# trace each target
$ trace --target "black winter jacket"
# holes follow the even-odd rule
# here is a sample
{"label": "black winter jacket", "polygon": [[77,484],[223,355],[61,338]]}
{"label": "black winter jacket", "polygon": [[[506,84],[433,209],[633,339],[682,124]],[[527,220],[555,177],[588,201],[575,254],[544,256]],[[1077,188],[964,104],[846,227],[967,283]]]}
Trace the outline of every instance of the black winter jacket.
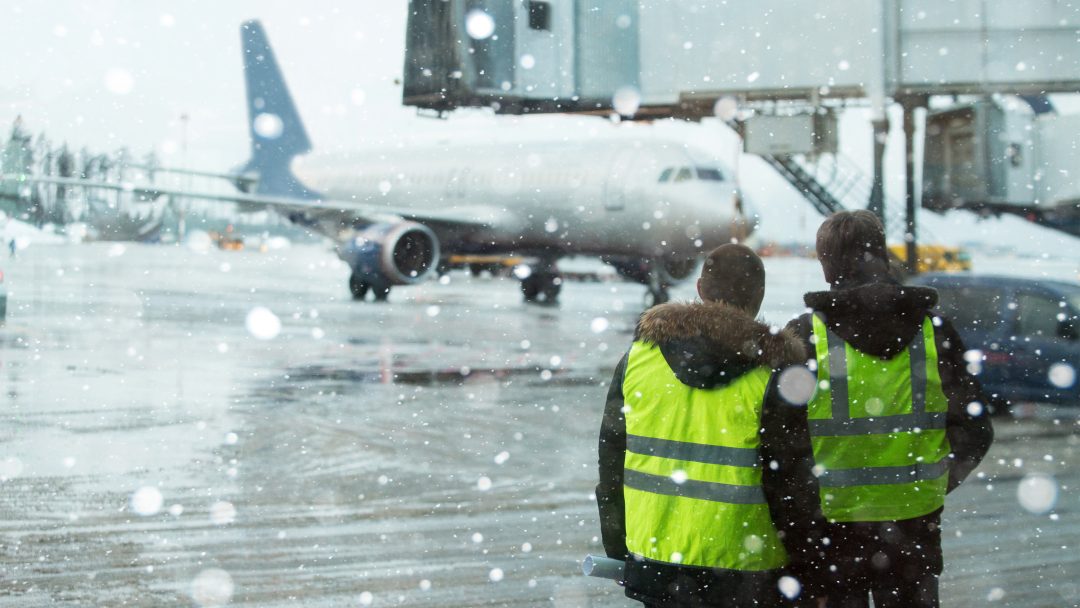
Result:
{"label": "black winter jacket", "polygon": [[[803,363],[807,356],[803,346],[792,332],[769,327],[739,309],[720,303],[667,303],[648,310],[639,321],[634,338],[658,346],[678,379],[688,386],[705,389],[723,386],[760,366],[774,368]],[[706,601],[706,605],[722,605],[712,598],[722,598],[725,606],[736,587],[748,593],[746,600],[731,605],[759,606],[754,594],[776,593],[776,573],[754,574],[677,566],[629,557],[625,542],[625,518],[623,492],[623,469],[626,446],[626,427],[623,415],[623,382],[627,359],[625,355],[616,368],[606,403],[599,441],[599,483],[596,489],[604,546],[608,557],[627,560],[626,579],[627,596],[649,603],[674,603]]]}
{"label": "black winter jacket", "polygon": [[[827,524],[821,516],[818,485],[812,469],[814,463],[804,404],[786,404],[774,384],[769,390],[763,415],[762,456],[776,465],[765,468],[765,492],[775,524],[782,535],[792,563],[791,567],[807,593],[824,596],[832,585],[842,585],[853,576],[940,574],[941,570],[940,510],[922,517],[891,524]],[[888,359],[902,352],[918,333],[927,314],[934,320],[940,375],[948,404],[946,432],[950,445],[948,492],[956,488],[981,461],[994,438],[985,398],[977,379],[967,371],[962,341],[948,320],[932,309],[938,303],[936,290],[884,281],[805,294],[805,303],[811,310],[823,312],[829,328],[860,352]],[[802,339],[809,353],[813,353],[811,312],[794,319],[787,327]],[[877,562],[890,564],[886,573],[844,571],[843,563],[857,569],[867,567],[878,552]]]}

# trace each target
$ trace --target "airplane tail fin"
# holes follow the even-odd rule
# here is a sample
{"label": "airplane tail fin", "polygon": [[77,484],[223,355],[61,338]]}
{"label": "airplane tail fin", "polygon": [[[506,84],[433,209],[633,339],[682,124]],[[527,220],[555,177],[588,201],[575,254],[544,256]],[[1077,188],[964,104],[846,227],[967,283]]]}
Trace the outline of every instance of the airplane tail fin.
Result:
{"label": "airplane tail fin", "polygon": [[318,195],[307,188],[293,175],[290,167],[292,159],[311,150],[310,141],[295,106],[263,27],[258,20],[250,20],[241,25],[242,46],[251,149],[251,157],[242,172],[258,174],[257,193],[262,194],[303,198],[314,198]]}

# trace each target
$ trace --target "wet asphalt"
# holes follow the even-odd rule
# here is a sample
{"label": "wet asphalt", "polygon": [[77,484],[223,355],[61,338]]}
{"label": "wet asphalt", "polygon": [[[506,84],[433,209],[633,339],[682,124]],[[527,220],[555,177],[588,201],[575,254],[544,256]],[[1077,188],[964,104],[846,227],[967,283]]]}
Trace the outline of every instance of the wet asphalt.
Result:
{"label": "wet asphalt", "polygon": [[[324,246],[304,245],[267,253],[199,251],[187,247],[101,244],[32,246],[2,263],[9,292],[8,319],[0,339],[0,606],[236,605],[253,606],[633,606],[613,583],[579,576],[578,559],[601,549],[594,497],[597,429],[611,371],[630,341],[644,288],[619,282],[567,283],[559,307],[524,306],[515,281],[450,274],[448,282],[394,290],[387,305],[353,303],[346,295],[347,270]],[[978,475],[950,497],[944,526],[946,561],[941,593],[946,606],[1070,606],[1080,604],[1079,410],[1038,407],[1026,419],[998,423],[999,440]],[[779,324],[801,311],[801,292],[822,287],[812,260],[768,260],[769,290],[763,314]],[[1052,511],[1035,514],[1017,500],[1023,477],[1045,473],[1059,489]],[[256,307],[267,307],[281,323],[273,339],[259,340],[245,325]],[[689,284],[675,291],[677,298],[693,295]]]}

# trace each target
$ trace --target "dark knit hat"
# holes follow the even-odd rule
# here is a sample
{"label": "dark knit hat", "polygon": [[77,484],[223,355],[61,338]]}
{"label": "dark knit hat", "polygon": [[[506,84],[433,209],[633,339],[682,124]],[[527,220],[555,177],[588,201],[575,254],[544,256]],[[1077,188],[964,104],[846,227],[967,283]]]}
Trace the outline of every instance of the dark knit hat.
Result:
{"label": "dark knit hat", "polygon": [[765,273],[762,261],[750,248],[740,244],[725,244],[711,251],[705,259],[698,285],[699,294],[704,301],[723,302],[741,309],[752,315],[756,315],[763,299],[765,286]]}
{"label": "dark knit hat", "polygon": [[838,212],[828,217],[818,229],[816,241],[817,256],[821,264],[827,281],[833,285],[867,282],[888,274],[888,257],[884,226],[875,214],[866,210]]}

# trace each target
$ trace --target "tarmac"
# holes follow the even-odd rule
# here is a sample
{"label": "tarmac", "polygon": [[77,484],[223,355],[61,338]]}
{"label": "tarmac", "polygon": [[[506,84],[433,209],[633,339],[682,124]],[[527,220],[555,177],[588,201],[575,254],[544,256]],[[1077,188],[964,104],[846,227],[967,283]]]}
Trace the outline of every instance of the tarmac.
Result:
{"label": "tarmac", "polygon": [[[387,305],[351,302],[345,285],[348,271],[324,246],[303,245],[262,254],[161,246],[98,243],[34,245],[2,263],[9,292],[8,318],[0,339],[0,606],[606,606],[633,606],[615,583],[580,576],[579,561],[586,553],[602,553],[595,501],[597,431],[611,370],[629,344],[644,292],[641,286],[615,282],[567,283],[557,307],[525,306],[514,280],[451,274],[448,281],[394,290]],[[998,421],[998,440],[976,476],[949,497],[944,525],[946,567],[942,584],[943,606],[1080,606],[1079,409],[1032,407],[1024,419]],[[824,287],[812,260],[770,259],[765,317],[779,324],[802,311],[801,293]],[[1016,260],[987,260],[981,267],[1016,266]],[[675,290],[676,297],[692,297],[692,282]]]}

